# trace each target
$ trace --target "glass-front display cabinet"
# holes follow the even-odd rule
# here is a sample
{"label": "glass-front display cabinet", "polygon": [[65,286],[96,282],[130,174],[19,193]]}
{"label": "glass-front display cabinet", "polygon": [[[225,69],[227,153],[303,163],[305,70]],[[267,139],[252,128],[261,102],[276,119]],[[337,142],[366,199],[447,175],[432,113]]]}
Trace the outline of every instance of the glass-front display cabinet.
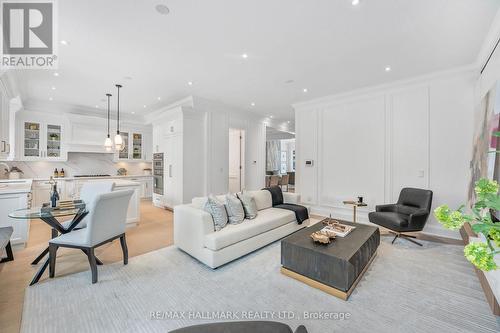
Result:
{"label": "glass-front display cabinet", "polygon": [[132,153],[132,159],[139,160],[143,159],[142,152],[143,141],[142,134],[138,133],[133,133]]}

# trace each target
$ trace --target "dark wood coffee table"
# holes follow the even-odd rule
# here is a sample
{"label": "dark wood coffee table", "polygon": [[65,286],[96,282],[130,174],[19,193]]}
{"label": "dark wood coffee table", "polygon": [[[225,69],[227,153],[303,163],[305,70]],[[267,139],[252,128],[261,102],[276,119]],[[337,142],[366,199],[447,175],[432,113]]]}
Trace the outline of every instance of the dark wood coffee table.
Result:
{"label": "dark wood coffee table", "polygon": [[374,258],[380,242],[379,228],[367,225],[341,221],[342,223],[357,227],[349,234],[343,238],[338,237],[329,244],[317,244],[311,239],[310,234],[323,228],[323,224],[320,222],[310,227],[301,230],[283,239],[281,243],[281,272],[286,275],[344,300],[348,298]]}

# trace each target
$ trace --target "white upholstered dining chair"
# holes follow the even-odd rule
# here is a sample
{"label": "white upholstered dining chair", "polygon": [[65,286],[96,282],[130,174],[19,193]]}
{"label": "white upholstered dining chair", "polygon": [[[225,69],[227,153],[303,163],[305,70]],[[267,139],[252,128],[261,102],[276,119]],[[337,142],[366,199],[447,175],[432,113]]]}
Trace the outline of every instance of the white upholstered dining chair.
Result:
{"label": "white upholstered dining chair", "polygon": [[[91,205],[99,194],[108,193],[113,191],[115,183],[112,181],[100,181],[96,182],[92,181],[84,183],[81,189],[80,194],[80,198],[87,206]],[[88,215],[75,227],[75,230],[81,229],[87,227]],[[71,220],[61,223],[64,228],[67,229],[73,221]]]}
{"label": "white upholstered dining chair", "polygon": [[87,205],[88,212],[87,219],[88,223],[86,228],[63,234],[49,241],[49,275],[52,279],[55,275],[55,269],[57,249],[61,247],[80,249],[87,255],[92,273],[92,283],[96,283],[98,279],[97,265],[94,250],[95,248],[119,238],[121,244],[123,255],[123,261],[125,265],[128,263],[128,252],[125,235],[127,209],[131,198],[133,194],[134,190],[124,190],[107,193],[99,194],[91,204]]}

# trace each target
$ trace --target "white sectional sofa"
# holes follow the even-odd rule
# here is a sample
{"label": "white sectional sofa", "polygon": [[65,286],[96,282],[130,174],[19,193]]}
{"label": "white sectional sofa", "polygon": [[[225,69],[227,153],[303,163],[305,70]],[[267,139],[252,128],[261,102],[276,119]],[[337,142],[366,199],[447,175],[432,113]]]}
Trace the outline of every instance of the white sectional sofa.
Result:
{"label": "white sectional sofa", "polygon": [[[297,222],[293,211],[272,207],[272,200],[270,192],[265,190],[247,191],[255,200],[258,210],[257,218],[250,220],[245,219],[242,223],[233,225],[229,224],[220,231],[214,231],[212,216],[202,209],[207,197],[193,199],[191,204],[179,205],[174,208],[174,242],[176,246],[210,267],[216,268],[288,235],[307,226],[309,221],[304,221],[300,226]],[[300,194],[283,192],[284,203],[300,203]],[[225,196],[217,196],[221,202],[225,202]]]}

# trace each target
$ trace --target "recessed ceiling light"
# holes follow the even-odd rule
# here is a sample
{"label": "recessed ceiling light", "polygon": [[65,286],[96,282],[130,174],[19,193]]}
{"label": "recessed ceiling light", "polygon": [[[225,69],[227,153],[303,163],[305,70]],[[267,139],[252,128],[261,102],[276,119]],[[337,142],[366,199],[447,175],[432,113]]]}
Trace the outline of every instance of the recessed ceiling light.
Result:
{"label": "recessed ceiling light", "polygon": [[51,97],[49,97],[49,101],[52,101],[54,99]]}
{"label": "recessed ceiling light", "polygon": [[56,90],[56,87],[54,86],[51,87],[52,90]]}
{"label": "recessed ceiling light", "polygon": [[307,87],[306,89],[305,87],[303,90],[304,93],[307,93],[308,91]]}
{"label": "recessed ceiling light", "polygon": [[163,15],[168,15],[170,11],[168,7],[167,6],[162,4],[159,4],[155,6],[156,11],[160,14]]}
{"label": "recessed ceiling light", "polygon": [[255,105],[255,103],[253,102],[250,104],[253,108]]}
{"label": "recessed ceiling light", "polygon": [[157,97],[157,100],[160,101],[161,99],[161,97]]}
{"label": "recessed ceiling light", "polygon": [[130,113],[135,114],[134,110],[133,112]]}
{"label": "recessed ceiling light", "polygon": [[275,117],[272,115],[270,115],[269,118],[273,119]]}
{"label": "recessed ceiling light", "polygon": [[387,72],[391,71],[391,67],[390,66],[386,66],[385,69],[386,73]]}
{"label": "recessed ceiling light", "polygon": [[288,121],[286,122],[289,124],[292,122]]}
{"label": "recessed ceiling light", "polygon": [[69,45],[69,42],[65,40],[61,40],[60,42],[61,44],[66,46]]}
{"label": "recessed ceiling light", "polygon": [[187,84],[190,86],[194,85],[193,84],[192,80],[191,82],[190,80]]}
{"label": "recessed ceiling light", "polygon": [[359,5],[360,1],[361,0],[352,0],[352,5],[355,6]]}
{"label": "recessed ceiling light", "polygon": [[147,105],[143,105],[143,108],[147,108]]}
{"label": "recessed ceiling light", "polygon": [[57,76],[58,78],[59,74],[58,72],[54,72],[53,74],[56,78]]}
{"label": "recessed ceiling light", "polygon": [[97,105],[95,105],[95,108],[99,108],[99,106]]}
{"label": "recessed ceiling light", "polygon": [[244,59],[247,59],[248,58],[248,54],[245,53],[240,56]]}

